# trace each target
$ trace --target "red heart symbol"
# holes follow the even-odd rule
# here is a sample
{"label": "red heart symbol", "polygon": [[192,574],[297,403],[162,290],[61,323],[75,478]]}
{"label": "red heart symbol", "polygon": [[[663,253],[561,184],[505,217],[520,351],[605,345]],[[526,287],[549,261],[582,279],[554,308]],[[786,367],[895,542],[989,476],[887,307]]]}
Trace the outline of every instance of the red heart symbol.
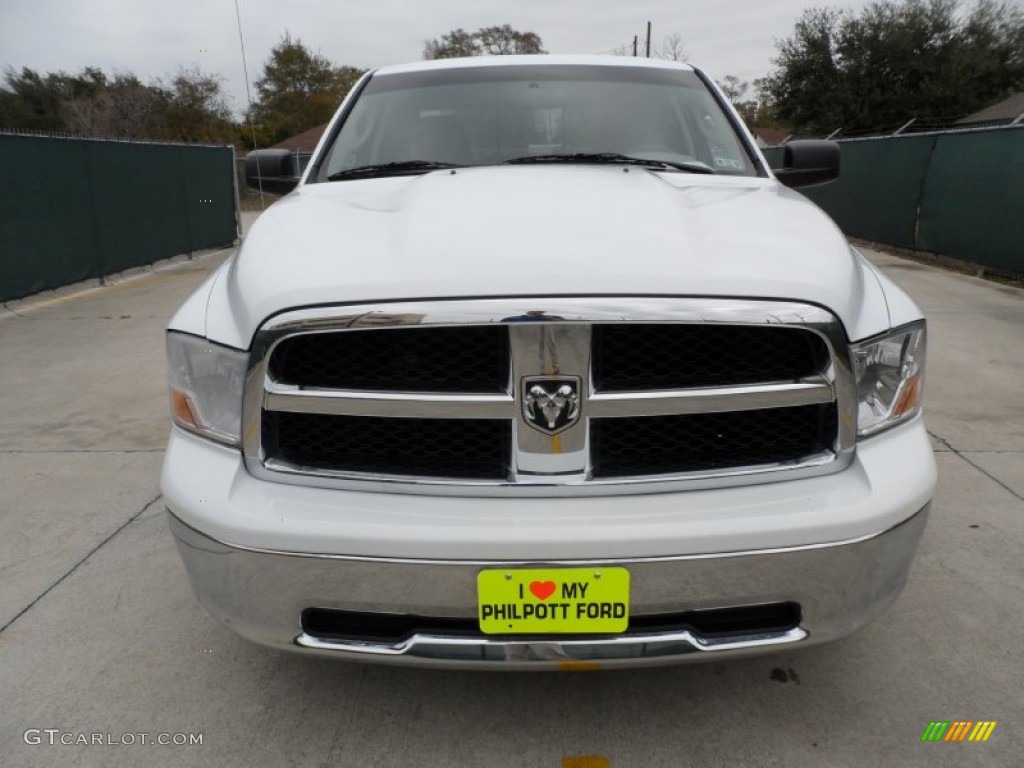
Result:
{"label": "red heart symbol", "polygon": [[534,596],[543,601],[547,599],[556,591],[556,583],[552,581],[541,582],[539,581],[535,581],[530,584],[529,589]]}

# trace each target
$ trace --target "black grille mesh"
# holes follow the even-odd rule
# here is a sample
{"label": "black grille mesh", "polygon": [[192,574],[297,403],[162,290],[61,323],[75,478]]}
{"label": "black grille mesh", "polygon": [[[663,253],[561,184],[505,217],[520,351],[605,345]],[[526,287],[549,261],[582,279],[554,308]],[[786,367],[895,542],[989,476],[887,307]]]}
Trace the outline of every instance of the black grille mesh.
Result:
{"label": "black grille mesh", "polygon": [[827,365],[829,354],[825,342],[813,332],[791,328],[671,324],[598,324],[593,327],[593,380],[598,391],[627,391],[719,386],[795,380],[818,373]]}
{"label": "black grille mesh", "polygon": [[508,330],[503,326],[464,326],[460,327],[371,329],[300,335],[286,339],[276,347],[270,365],[270,373],[276,380],[284,383],[319,388],[438,392],[493,393],[508,391],[510,356]]}
{"label": "black grille mesh", "polygon": [[279,459],[294,465],[317,469],[386,474],[476,479],[505,479],[510,461],[511,431],[510,422],[502,420],[457,420],[399,419],[263,411],[262,434],[264,450],[269,459]]}
{"label": "black grille mesh", "polygon": [[591,423],[592,457],[595,477],[600,478],[712,470],[793,461],[834,448],[837,427],[835,403],[829,404],[730,412],[672,416],[594,419]]}

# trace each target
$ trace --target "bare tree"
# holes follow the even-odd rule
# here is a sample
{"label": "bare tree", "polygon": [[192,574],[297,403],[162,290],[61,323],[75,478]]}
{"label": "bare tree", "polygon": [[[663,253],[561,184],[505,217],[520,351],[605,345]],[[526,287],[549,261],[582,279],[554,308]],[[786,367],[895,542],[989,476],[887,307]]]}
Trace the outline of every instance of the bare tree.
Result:
{"label": "bare tree", "polygon": [[726,75],[719,83],[719,87],[734,106],[746,124],[752,128],[757,127],[778,127],[778,122],[772,105],[764,88],[764,79],[755,80],[752,84],[733,75]]}
{"label": "bare tree", "polygon": [[[673,33],[662,40],[660,44],[652,50],[652,57],[661,59],[679,62],[685,62],[689,60],[689,53],[685,47],[682,36],[678,33]],[[623,44],[611,51],[612,55],[629,57],[637,55],[643,55],[643,42],[638,39],[639,45],[632,43]]]}
{"label": "bare tree", "polygon": [[689,60],[689,53],[685,47],[682,37],[679,33],[674,33],[664,38],[655,55],[659,58],[679,62],[685,62]]}
{"label": "bare tree", "polygon": [[169,138],[165,135],[167,110],[171,95],[157,85],[145,85],[133,74],[118,74],[104,88],[88,97],[77,98],[64,103],[63,110],[68,129],[72,132],[90,136],[137,138]]}
{"label": "bare tree", "polygon": [[108,93],[102,93],[90,98],[80,98],[67,102],[63,105],[62,112],[67,128],[70,132],[87,136],[112,136],[116,133],[111,127],[111,120],[112,110],[110,104],[111,100]]}
{"label": "bare tree", "polygon": [[739,105],[749,89],[749,83],[733,75],[726,75],[718,84],[728,99],[735,105]]}

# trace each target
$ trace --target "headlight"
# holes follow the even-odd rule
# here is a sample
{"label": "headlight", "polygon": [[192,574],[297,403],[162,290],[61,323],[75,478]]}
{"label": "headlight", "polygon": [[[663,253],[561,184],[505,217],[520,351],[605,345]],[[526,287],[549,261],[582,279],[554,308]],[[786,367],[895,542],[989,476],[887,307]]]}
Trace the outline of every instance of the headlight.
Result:
{"label": "headlight", "polygon": [[240,440],[241,409],[243,386],[247,362],[247,353],[215,344],[199,337],[169,331],[167,335],[167,353],[171,406],[174,422],[183,428],[223,443],[238,445]]}
{"label": "headlight", "polygon": [[858,392],[858,437],[865,437],[912,418],[920,412],[922,395],[925,358],[925,322],[919,321],[889,332],[885,336],[852,345],[851,354]]}

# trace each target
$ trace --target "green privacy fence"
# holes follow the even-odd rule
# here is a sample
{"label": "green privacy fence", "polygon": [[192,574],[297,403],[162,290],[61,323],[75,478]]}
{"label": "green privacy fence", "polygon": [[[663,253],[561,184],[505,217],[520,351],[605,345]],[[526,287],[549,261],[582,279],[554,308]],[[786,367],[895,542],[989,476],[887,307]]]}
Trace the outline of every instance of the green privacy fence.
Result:
{"label": "green privacy fence", "polygon": [[231,243],[236,237],[235,191],[232,147],[152,144],[0,134],[0,300],[7,300],[205,248]]}
{"label": "green privacy fence", "polygon": [[[800,191],[830,214],[846,234],[875,242],[950,256],[1016,274],[1024,274],[1024,125],[991,129],[841,141],[841,177],[833,183]],[[776,168],[782,162],[782,149],[778,147],[764,151],[770,164]]]}

